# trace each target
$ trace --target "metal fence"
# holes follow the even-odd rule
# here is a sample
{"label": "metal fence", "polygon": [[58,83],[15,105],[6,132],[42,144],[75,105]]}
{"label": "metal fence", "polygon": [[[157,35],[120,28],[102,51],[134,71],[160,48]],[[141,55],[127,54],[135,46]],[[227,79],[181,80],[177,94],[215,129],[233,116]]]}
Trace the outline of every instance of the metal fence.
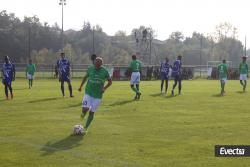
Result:
{"label": "metal fence", "polygon": [[[212,79],[216,79],[218,78],[217,67],[213,66],[203,65],[205,66],[185,66],[185,64],[182,68],[182,78],[187,80],[199,78]],[[128,65],[117,65],[105,64],[107,65],[103,65],[109,70],[110,75],[112,75],[114,80],[127,80],[129,77]],[[55,65],[49,64],[36,64],[36,70],[35,77],[38,78],[56,78],[55,71],[56,68]],[[142,67],[141,76],[143,80],[149,80],[160,79],[160,66],[157,66],[153,65],[151,66],[146,66]],[[71,77],[74,78],[80,78],[84,76],[88,67],[91,65],[89,64],[71,64]],[[15,63],[16,71],[16,77],[19,78],[25,78],[26,76],[25,74],[26,64],[17,63],[16,65]],[[229,71],[231,80],[232,79],[237,79],[239,75],[239,72],[237,68],[231,67],[230,67]]]}

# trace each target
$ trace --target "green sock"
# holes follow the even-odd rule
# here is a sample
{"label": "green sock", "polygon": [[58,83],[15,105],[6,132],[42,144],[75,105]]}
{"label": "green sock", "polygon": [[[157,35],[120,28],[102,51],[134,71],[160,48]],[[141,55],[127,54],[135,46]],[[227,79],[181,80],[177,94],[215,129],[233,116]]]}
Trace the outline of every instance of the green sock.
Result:
{"label": "green sock", "polygon": [[84,119],[86,115],[87,112],[82,112],[81,114],[81,118]]}
{"label": "green sock", "polygon": [[137,89],[135,87],[131,87],[132,90],[136,93],[137,93]]}
{"label": "green sock", "polygon": [[140,93],[139,86],[138,87],[136,86],[137,93]]}
{"label": "green sock", "polygon": [[225,83],[222,83],[222,91],[224,92]]}
{"label": "green sock", "polygon": [[29,84],[29,87],[31,87],[31,81],[29,79],[29,83],[28,81]]}
{"label": "green sock", "polygon": [[242,81],[240,81],[240,83],[244,88],[244,85]]}
{"label": "green sock", "polygon": [[89,114],[85,127],[87,129],[90,125],[94,117],[94,114]]}
{"label": "green sock", "polygon": [[223,83],[221,82],[220,81],[221,85],[221,94],[223,91]]}

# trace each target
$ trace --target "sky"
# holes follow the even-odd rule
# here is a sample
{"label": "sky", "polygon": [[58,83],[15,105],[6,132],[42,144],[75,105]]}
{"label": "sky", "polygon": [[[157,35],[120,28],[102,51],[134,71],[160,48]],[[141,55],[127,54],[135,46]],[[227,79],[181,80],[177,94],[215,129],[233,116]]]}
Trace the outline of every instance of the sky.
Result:
{"label": "sky", "polygon": [[[101,26],[108,35],[114,35],[119,30],[126,31],[127,34],[130,34],[133,28],[138,28],[141,24],[147,27],[151,27],[156,31],[157,39],[164,40],[168,38],[172,31],[181,31],[186,36],[191,36],[194,31],[205,34],[213,33],[215,30],[215,26],[224,22],[228,22],[238,29],[238,39],[244,42],[245,36],[247,37],[247,46],[249,49],[250,43],[250,21],[248,12],[250,5],[250,0],[66,0],[66,6],[64,6],[64,30],[70,29],[79,30],[82,28],[84,21],[88,21],[92,24]],[[30,16],[37,15],[41,22],[47,22],[52,26],[56,21],[61,28],[61,7],[58,0],[0,0],[0,10],[7,10],[8,13],[15,13],[16,16],[23,20],[24,16]]]}

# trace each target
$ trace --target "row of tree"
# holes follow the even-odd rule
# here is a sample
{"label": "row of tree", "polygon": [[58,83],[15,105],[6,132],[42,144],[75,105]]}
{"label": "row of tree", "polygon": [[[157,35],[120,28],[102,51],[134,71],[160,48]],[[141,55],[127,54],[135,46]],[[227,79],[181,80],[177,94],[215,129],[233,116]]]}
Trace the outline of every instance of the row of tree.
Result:
{"label": "row of tree", "polygon": [[9,55],[15,62],[22,63],[26,63],[29,58],[33,59],[35,63],[42,63],[51,64],[56,61],[61,50],[63,38],[64,38],[64,46],[63,50],[66,52],[67,56],[73,63],[82,64],[86,64],[91,63],[89,57],[94,53],[103,57],[106,64],[115,64],[124,65],[128,63],[132,54],[137,53],[145,64],[159,64],[165,57],[169,57],[171,61],[179,54],[183,55],[184,64],[189,65],[204,65],[209,61],[218,61],[224,59],[230,60],[236,64],[240,62],[240,58],[244,53],[244,48],[242,42],[237,39],[237,29],[228,23],[223,23],[217,26],[214,33],[209,34],[205,34],[194,32],[191,37],[186,37],[179,31],[174,32],[164,41],[157,40],[153,29],[143,26],[133,29],[131,33],[127,34],[123,31],[119,31],[113,36],[108,36],[99,25],[92,25],[88,22],[85,22],[80,31],[68,30],[62,34],[60,27],[56,23],[51,26],[46,23],[41,23],[37,16],[29,17],[25,17],[22,21],[12,13],[8,13],[5,10],[0,12],[0,62],[5,55]]}

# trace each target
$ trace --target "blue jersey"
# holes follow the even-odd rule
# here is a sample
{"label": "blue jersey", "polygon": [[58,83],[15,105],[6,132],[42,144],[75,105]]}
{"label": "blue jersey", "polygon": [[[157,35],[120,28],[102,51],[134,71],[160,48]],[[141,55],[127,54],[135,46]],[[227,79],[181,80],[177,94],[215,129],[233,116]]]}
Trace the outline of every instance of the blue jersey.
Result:
{"label": "blue jersey", "polygon": [[11,63],[4,63],[2,69],[3,82],[5,83],[9,83],[10,82],[14,79],[15,75],[15,66]]}
{"label": "blue jersey", "polygon": [[181,68],[182,64],[180,60],[176,59],[178,60],[175,60],[175,61],[172,68],[172,76],[177,76],[181,75]]}
{"label": "blue jersey", "polygon": [[161,73],[165,73],[168,74],[169,72],[169,70],[170,66],[168,62],[164,62],[166,63],[161,63],[160,71]]}
{"label": "blue jersey", "polygon": [[57,67],[60,75],[63,76],[69,76],[70,74],[70,62],[66,59],[61,59],[57,61]]}

